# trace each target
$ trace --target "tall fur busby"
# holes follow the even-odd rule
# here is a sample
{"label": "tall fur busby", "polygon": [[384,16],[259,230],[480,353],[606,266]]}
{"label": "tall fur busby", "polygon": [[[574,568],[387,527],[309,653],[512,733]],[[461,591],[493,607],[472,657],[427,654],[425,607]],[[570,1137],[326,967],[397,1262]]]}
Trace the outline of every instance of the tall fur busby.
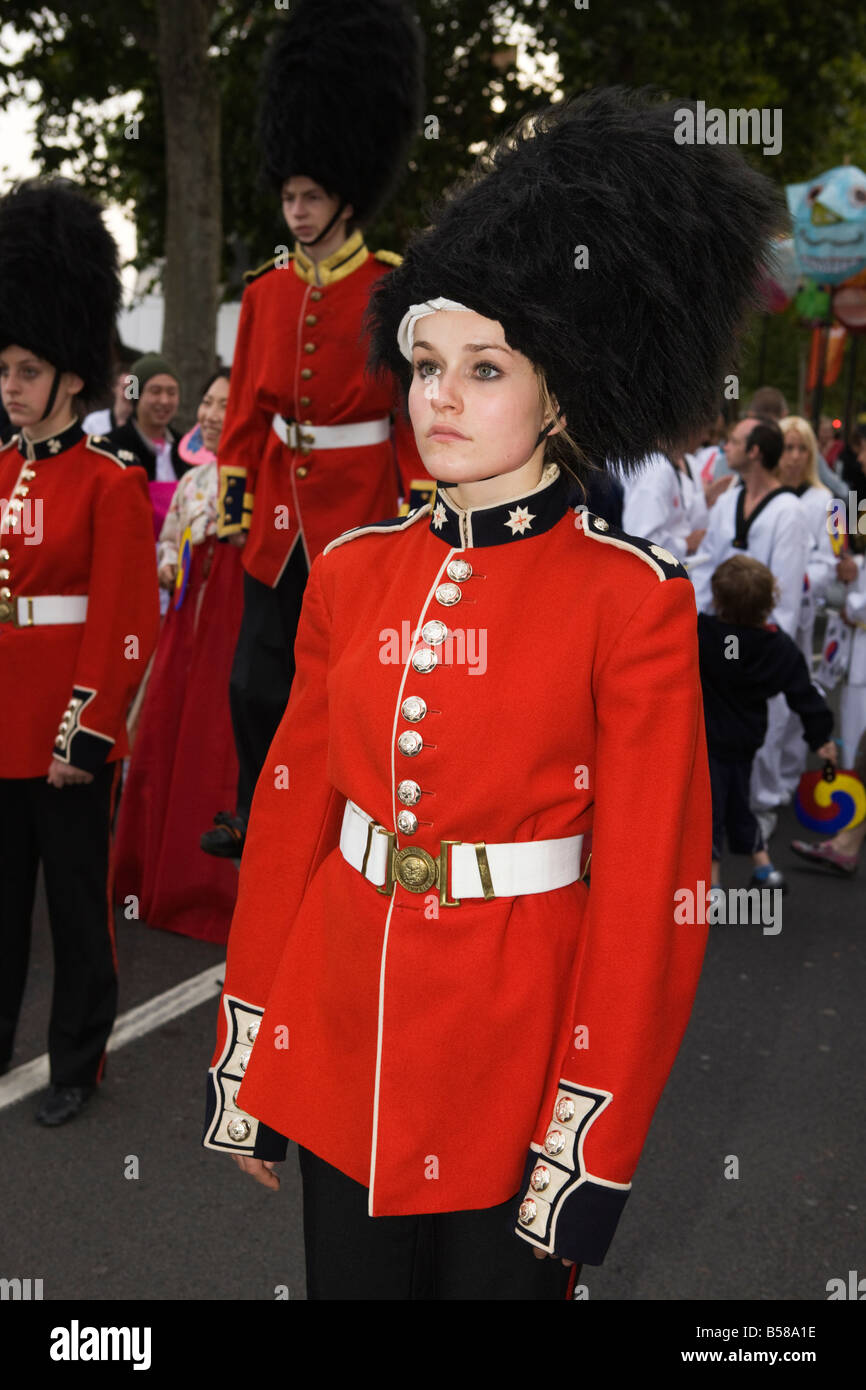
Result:
{"label": "tall fur busby", "polygon": [[567,429],[589,463],[618,462],[632,468],[650,451],[674,449],[716,412],[748,308],[757,303],[769,239],[787,220],[782,195],[732,148],[676,143],[674,113],[691,103],[654,101],[650,93],[616,88],[599,89],[523,121],[434,214],[433,226],[413,237],[402,265],[376,284],[369,313],[373,365],[394,369],[405,381],[410,370],[397,345],[397,328],[409,305],[444,296],[502,324],[507,342],[541,369],[566,419]]}
{"label": "tall fur busby", "polygon": [[85,381],[81,396],[90,400],[106,393],[110,386],[115,322],[122,301],[116,244],[104,225],[100,209],[65,180],[31,180],[18,185],[0,200],[0,350],[14,344],[39,356],[61,371],[74,372]]}
{"label": "tall fur busby", "polygon": [[289,19],[284,23],[265,66],[264,97],[260,114],[260,132],[266,176],[277,190],[290,177],[304,174],[353,206],[355,222],[368,223],[386,201],[404,170],[409,146],[420,125],[423,99],[422,38],[412,10],[400,0],[298,0]]}

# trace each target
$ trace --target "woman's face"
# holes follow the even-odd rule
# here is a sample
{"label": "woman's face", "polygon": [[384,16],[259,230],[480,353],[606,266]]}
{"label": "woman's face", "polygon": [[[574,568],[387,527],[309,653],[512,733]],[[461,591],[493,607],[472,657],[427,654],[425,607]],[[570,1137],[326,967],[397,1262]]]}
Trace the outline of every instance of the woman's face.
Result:
{"label": "woman's face", "polygon": [[223,424],[229,391],[229,383],[224,377],[218,377],[209,386],[200,404],[197,415],[197,421],[201,429],[204,446],[213,453],[217,453],[217,448]]}
{"label": "woman's face", "polygon": [[[51,364],[27,350],[11,344],[0,353],[0,395],[11,422],[16,430],[34,428],[42,422],[54,379],[54,369]],[[71,373],[61,373],[51,418],[55,419],[69,410],[72,396],[82,389],[83,383],[80,377]]]}
{"label": "woman's face", "polygon": [[472,482],[514,472],[531,459],[544,418],[537,376],[529,359],[507,345],[502,325],[473,312],[439,310],[416,321],[413,354],[413,377],[409,395],[409,411],[419,452],[429,475],[446,485]]}
{"label": "woman's face", "polygon": [[784,446],[778,469],[780,480],[784,486],[797,487],[805,480],[809,457],[809,450],[807,444],[793,428],[785,433]]}

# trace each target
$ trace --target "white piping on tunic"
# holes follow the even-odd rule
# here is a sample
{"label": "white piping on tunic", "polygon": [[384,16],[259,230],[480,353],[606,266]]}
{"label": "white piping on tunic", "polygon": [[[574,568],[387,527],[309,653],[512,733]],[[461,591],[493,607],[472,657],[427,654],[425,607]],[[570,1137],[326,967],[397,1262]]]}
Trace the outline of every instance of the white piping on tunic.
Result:
{"label": "white piping on tunic", "polygon": [[[396,885],[392,891],[386,922],[381,956],[377,1024],[377,1048],[368,1205],[368,1214],[373,1217],[374,1187],[377,1152],[381,1065],[382,1053],[385,973],[387,949],[391,918],[396,896]],[[411,665],[411,658],[416,648],[427,610],[450,560],[458,551],[450,547],[423,602],[421,615],[416,624],[410,649],[399,687],[393,721],[391,743],[391,779],[392,819],[395,826],[395,844],[399,843],[396,838],[396,773],[395,762],[396,732],[406,681]]]}

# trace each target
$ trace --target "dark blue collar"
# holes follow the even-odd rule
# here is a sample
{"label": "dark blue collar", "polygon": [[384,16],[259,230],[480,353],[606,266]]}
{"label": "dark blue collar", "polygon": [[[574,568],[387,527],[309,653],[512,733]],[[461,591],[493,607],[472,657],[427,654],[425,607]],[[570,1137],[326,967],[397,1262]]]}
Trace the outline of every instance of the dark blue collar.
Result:
{"label": "dark blue collar", "polygon": [[80,423],[76,420],[60,433],[35,443],[27,441],[22,432],[18,436],[17,443],[19,451],[23,457],[31,461],[36,460],[50,459],[77,444],[85,436]]}
{"label": "dark blue collar", "polygon": [[450,547],[459,549],[502,545],[533,537],[552,529],[579,499],[572,497],[572,483],[556,464],[547,464],[535,489],[508,500],[484,507],[475,507],[463,510],[449,497],[448,490],[439,485],[434,498],[429,526],[432,533]]}

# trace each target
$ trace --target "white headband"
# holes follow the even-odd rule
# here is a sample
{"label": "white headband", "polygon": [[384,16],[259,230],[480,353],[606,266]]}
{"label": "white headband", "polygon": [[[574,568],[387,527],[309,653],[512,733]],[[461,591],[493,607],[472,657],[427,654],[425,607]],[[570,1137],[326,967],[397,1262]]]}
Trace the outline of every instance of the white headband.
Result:
{"label": "white headband", "polygon": [[440,297],[410,306],[400,323],[397,335],[399,348],[403,356],[411,363],[414,340],[414,329],[416,322],[423,317],[440,310],[448,310],[474,312],[464,305],[452,300]]}

